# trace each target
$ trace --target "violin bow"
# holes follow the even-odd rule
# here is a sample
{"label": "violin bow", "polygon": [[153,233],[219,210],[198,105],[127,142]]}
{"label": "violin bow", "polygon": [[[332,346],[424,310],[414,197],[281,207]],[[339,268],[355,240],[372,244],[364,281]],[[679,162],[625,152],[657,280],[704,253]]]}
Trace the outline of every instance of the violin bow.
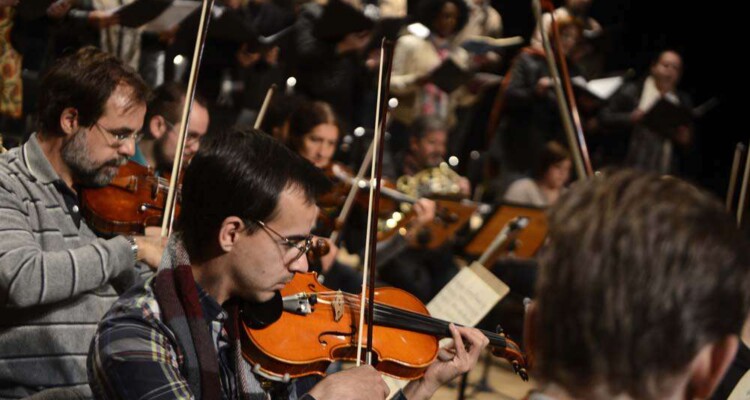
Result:
{"label": "violin bow", "polygon": [[[546,58],[553,83],[563,125],[579,180],[593,175],[593,170],[589,159],[588,152],[572,90],[565,57],[561,50],[557,25],[554,15],[554,7],[549,0],[532,0],[532,6],[539,28]],[[557,67],[554,54],[547,30],[542,17],[542,1],[544,1],[544,8],[549,14],[551,18],[551,27],[556,40],[557,51],[563,74],[564,81],[568,92],[568,99],[570,106],[566,101],[566,96],[563,89],[563,81]],[[577,124],[574,129],[572,114]]]}
{"label": "violin bow", "polygon": [[179,182],[179,174],[182,169],[184,149],[187,137],[188,123],[194,99],[198,75],[198,71],[201,61],[212,10],[213,10],[214,0],[202,0],[202,6],[199,24],[188,83],[181,118],[181,127],[178,138],[178,143],[172,168],[169,187],[165,206],[165,210],[161,230],[161,237],[168,237],[172,230],[174,221],[176,201],[176,194],[177,182]]}
{"label": "violin bow", "polygon": [[[380,190],[382,173],[382,164],[384,148],[384,132],[386,124],[388,93],[393,57],[394,43],[384,38],[381,44],[381,51],[378,81],[378,90],[375,120],[375,128],[373,142],[373,154],[370,175],[370,182],[376,183],[369,185],[370,193],[368,209],[367,230],[367,235],[360,306],[360,311],[357,356],[357,367],[361,364],[363,336],[362,327],[365,321],[365,306],[366,306],[368,326],[367,335],[366,361],[368,365],[372,365],[372,347],[375,295],[374,285],[375,279],[377,232],[373,225],[379,213]],[[365,296],[370,297],[366,302]]]}
{"label": "violin bow", "polygon": [[744,211],[747,206],[747,197],[748,187],[750,184],[750,152],[746,155],[744,172],[742,181],[740,191],[739,201],[737,207],[737,213],[736,215],[738,228],[742,223],[743,215]]}
{"label": "violin bow", "polygon": [[276,84],[272,84],[267,91],[266,95],[260,109],[255,121],[253,128],[256,129],[260,129],[269,105],[277,87]]}
{"label": "violin bow", "polygon": [[734,200],[738,174],[740,165],[743,155],[745,151],[745,147],[743,143],[739,142],[736,146],[728,184],[728,189],[726,198],[725,203],[725,207],[727,212],[731,212],[732,204]]}

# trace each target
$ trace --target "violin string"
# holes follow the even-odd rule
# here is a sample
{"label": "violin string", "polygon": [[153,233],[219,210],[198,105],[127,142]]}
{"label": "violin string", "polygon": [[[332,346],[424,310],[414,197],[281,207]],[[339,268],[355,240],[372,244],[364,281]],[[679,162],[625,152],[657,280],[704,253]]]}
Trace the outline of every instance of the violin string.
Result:
{"label": "violin string", "polygon": [[[438,319],[430,316],[380,303],[376,303],[375,307],[376,319],[380,318],[395,324],[400,322],[399,327],[410,328],[409,324],[415,324],[430,330],[430,333],[438,335],[447,335],[449,322]],[[318,292],[317,295],[323,297],[335,296],[341,293],[349,306],[355,308],[359,308],[359,296],[352,294],[333,291],[326,292]],[[489,339],[494,346],[506,346],[507,342],[503,336],[489,331],[481,330],[484,335]]]}
{"label": "violin string", "polygon": [[[429,327],[433,333],[443,335],[447,330],[447,322],[436,319],[423,314],[413,312],[396,308],[379,303],[375,306],[376,317],[394,323],[396,322],[396,318],[401,317],[398,321],[405,325],[412,324],[422,324],[419,326]],[[358,308],[360,304],[359,299],[356,295],[342,294],[348,306],[352,308]],[[332,294],[335,296],[338,292],[319,292],[317,296],[325,298]]]}

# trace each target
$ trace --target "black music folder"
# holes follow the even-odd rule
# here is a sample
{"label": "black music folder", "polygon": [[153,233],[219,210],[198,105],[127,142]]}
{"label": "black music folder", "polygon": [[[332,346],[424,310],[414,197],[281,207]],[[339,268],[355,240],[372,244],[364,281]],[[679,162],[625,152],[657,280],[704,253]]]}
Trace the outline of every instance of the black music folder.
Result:
{"label": "black music folder", "polygon": [[450,93],[454,91],[459,87],[469,82],[474,74],[458,65],[452,58],[448,57],[442,62],[443,63],[431,72],[429,80],[446,93]]}
{"label": "black music folder", "polygon": [[651,130],[667,137],[671,137],[675,132],[678,127],[688,125],[693,121],[693,113],[690,108],[680,104],[676,104],[664,98],[662,98],[655,103],[646,113],[640,123]]}
{"label": "black music folder", "polygon": [[56,0],[21,0],[16,7],[16,15],[21,18],[28,21],[40,18],[46,15],[46,10]]}
{"label": "black music folder", "polygon": [[337,41],[349,34],[373,29],[375,23],[362,12],[351,5],[340,0],[331,0],[324,6],[322,14],[319,19],[315,22],[313,29],[313,35],[320,40],[331,41]]}
{"label": "black music folder", "polygon": [[132,28],[137,28],[155,19],[171,5],[172,0],[138,0],[115,9],[115,14],[119,16],[121,26]]}

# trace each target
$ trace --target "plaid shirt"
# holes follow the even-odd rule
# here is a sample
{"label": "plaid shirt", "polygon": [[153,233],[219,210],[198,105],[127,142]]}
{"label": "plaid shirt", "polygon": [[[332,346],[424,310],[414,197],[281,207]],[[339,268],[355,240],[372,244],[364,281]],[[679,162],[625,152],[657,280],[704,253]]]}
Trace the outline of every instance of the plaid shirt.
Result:
{"label": "plaid shirt", "polygon": [[[176,336],[162,320],[160,308],[153,291],[153,276],[143,284],[132,288],[119,298],[101,322],[92,343],[87,362],[89,383],[96,399],[126,400],[133,399],[146,400],[179,399],[191,400],[195,398],[181,371],[184,361]],[[228,334],[224,326],[229,315],[210,295],[197,285],[199,299],[204,317],[211,333],[212,340],[218,354],[223,399],[237,400],[241,398]],[[289,400],[296,400],[299,393],[304,393],[317,383],[319,377],[307,377],[296,380],[289,388]],[[407,400],[400,390],[392,400]],[[300,400],[315,400],[311,395],[301,395]]]}
{"label": "plaid shirt", "polygon": [[[153,279],[149,279],[144,285],[130,290],[118,300],[102,321],[94,338],[88,360],[88,371],[90,384],[97,398],[106,399],[139,399],[143,400],[162,399],[194,399],[193,395],[180,370],[184,361],[176,338],[168,326],[162,321],[159,306],[153,292]],[[215,347],[219,356],[223,399],[239,399],[231,352],[230,343],[224,324],[228,315],[214,299],[198,286],[199,301]]]}

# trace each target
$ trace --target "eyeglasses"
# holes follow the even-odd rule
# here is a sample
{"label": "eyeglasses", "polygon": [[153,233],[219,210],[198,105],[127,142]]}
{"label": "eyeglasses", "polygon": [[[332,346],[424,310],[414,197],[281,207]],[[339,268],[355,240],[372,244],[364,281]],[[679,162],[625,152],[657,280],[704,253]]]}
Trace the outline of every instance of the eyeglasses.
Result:
{"label": "eyeglasses", "polygon": [[275,231],[260,220],[254,220],[253,222],[257,224],[268,233],[274,235],[280,239],[283,245],[284,245],[291,249],[292,248],[296,249],[299,253],[289,262],[292,263],[298,260],[310,251],[313,245],[313,235],[308,235],[301,238],[288,238]]}
{"label": "eyeglasses", "polygon": [[139,143],[143,136],[143,131],[121,130],[111,130],[108,128],[104,127],[97,122],[93,124],[98,127],[100,131],[105,132],[111,136],[114,137],[117,148],[129,139],[133,139],[135,143]]}
{"label": "eyeglasses", "polygon": [[[188,132],[187,135],[186,144],[192,144],[190,143],[200,142],[203,136],[199,134],[194,132]],[[167,125],[170,130],[174,130],[177,131],[175,125],[169,121],[165,119],[164,120],[165,124]]]}

